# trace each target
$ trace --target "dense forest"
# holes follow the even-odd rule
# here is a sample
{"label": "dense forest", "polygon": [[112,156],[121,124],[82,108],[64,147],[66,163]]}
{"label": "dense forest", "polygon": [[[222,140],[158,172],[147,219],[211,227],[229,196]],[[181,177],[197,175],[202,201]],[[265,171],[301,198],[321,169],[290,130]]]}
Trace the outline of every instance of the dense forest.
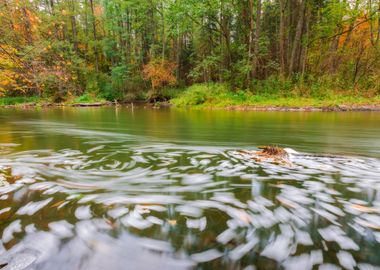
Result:
{"label": "dense forest", "polygon": [[245,91],[254,93],[279,91],[302,95],[320,94],[324,91],[348,91],[363,95],[372,96],[380,94],[380,0],[29,0],[0,0],[0,96],[38,96],[49,97],[56,101],[62,101],[69,97],[90,94],[109,100],[124,100],[151,97],[160,98],[160,88],[179,88],[204,83],[220,83],[228,86],[229,91]]}

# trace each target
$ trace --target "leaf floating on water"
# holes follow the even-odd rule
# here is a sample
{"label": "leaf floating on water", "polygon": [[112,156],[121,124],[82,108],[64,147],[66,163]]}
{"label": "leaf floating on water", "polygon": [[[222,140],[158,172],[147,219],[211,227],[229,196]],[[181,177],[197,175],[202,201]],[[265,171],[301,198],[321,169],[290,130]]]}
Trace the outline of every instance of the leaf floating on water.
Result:
{"label": "leaf floating on water", "polygon": [[290,208],[297,208],[299,205],[291,201],[280,196],[277,196],[277,200],[282,204],[285,206],[289,207]]}
{"label": "leaf floating on water", "polygon": [[360,212],[369,213],[373,213],[378,212],[378,210],[372,207],[368,207],[363,205],[357,204],[352,204],[348,205],[353,209],[356,210]]}
{"label": "leaf floating on water", "polygon": [[64,201],[59,201],[50,206],[50,208],[56,208],[60,206],[64,203],[66,202]]}
{"label": "leaf floating on water", "polygon": [[167,220],[168,224],[171,224],[169,225],[173,226],[177,225],[177,221],[175,220]]}
{"label": "leaf floating on water", "polygon": [[376,230],[380,230],[380,226],[378,225],[365,220],[360,219],[356,221],[358,222],[357,223],[362,226],[365,227]]}

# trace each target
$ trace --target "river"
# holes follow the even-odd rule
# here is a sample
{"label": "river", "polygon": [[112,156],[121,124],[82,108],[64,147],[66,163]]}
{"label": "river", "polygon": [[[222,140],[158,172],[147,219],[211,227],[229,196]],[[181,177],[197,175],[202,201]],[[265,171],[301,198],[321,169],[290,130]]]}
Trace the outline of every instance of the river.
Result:
{"label": "river", "polygon": [[[0,109],[0,179],[9,182],[0,188],[0,269],[79,269],[83,270],[158,269],[380,269],[380,113],[372,112],[253,112],[134,108],[103,108]],[[299,152],[290,156],[291,165],[280,165],[248,158],[241,154],[241,150],[255,150],[262,145],[279,145]]]}

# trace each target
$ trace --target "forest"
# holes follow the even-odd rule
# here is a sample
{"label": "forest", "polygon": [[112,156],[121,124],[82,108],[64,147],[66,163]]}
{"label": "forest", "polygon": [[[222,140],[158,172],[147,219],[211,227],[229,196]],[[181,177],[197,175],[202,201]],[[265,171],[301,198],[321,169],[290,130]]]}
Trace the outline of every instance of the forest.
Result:
{"label": "forest", "polygon": [[46,98],[54,102],[62,102],[76,98],[80,100],[102,99],[112,101],[146,100],[163,101],[177,96],[177,103],[194,104],[203,103],[214,90],[214,95],[232,96],[236,99],[245,100],[248,96],[307,97],[349,96],[354,97],[377,98],[380,94],[380,0],[30,0],[0,0],[0,97],[19,97]]}

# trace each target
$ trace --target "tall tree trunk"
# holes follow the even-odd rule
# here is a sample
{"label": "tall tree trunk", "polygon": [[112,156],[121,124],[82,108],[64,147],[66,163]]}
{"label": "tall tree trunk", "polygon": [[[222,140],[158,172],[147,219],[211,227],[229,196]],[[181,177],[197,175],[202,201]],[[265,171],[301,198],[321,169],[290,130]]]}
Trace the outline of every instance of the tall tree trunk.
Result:
{"label": "tall tree trunk", "polygon": [[232,59],[231,50],[230,36],[229,17],[226,13],[223,2],[221,2],[220,11],[221,16],[220,14],[221,23],[220,21],[222,35],[225,42],[226,55],[225,56],[225,67],[226,69],[230,69]]}
{"label": "tall tree trunk", "polygon": [[299,60],[300,53],[301,49],[301,41],[303,29],[304,20],[306,3],[307,0],[301,0],[302,2],[300,3],[299,12],[298,11],[299,18],[297,24],[296,30],[293,42],[289,68],[289,73],[292,74],[296,71],[297,71],[297,66],[296,66]]}
{"label": "tall tree trunk", "polygon": [[92,23],[94,44],[94,48],[95,64],[95,68],[98,73],[99,69],[99,58],[97,48],[97,41],[96,24],[96,20],[95,16],[93,0],[89,0],[90,4],[91,11],[92,17],[91,19]]}
{"label": "tall tree trunk", "polygon": [[177,25],[177,37],[176,52],[176,79],[178,83],[180,80],[180,76],[181,60],[182,42],[182,34],[179,33],[179,30]]}
{"label": "tall tree trunk", "polygon": [[[370,29],[370,37],[371,43],[374,47],[375,46],[379,43],[380,33],[380,0],[378,4],[377,10],[378,11],[373,14],[377,14],[377,27],[378,27],[376,35],[375,35],[374,31],[374,27],[373,22],[371,17],[369,21]],[[372,0],[369,0],[369,2],[368,7],[369,5],[368,11],[371,15],[373,13],[372,8]]]}
{"label": "tall tree trunk", "polygon": [[161,13],[162,29],[162,60],[163,62],[165,59],[166,40],[165,33],[165,21],[164,6],[162,1],[161,4]]}
{"label": "tall tree trunk", "polygon": [[285,12],[286,8],[287,0],[279,0],[280,6],[280,20],[279,39],[279,47],[280,67],[280,74],[282,77],[285,76],[286,72],[286,45],[285,18]]}
{"label": "tall tree trunk", "polygon": [[260,45],[261,25],[261,21],[262,5],[261,0],[257,0],[256,15],[256,20],[255,25],[256,23],[254,46],[254,56],[252,72],[253,72],[253,77],[257,79],[257,75],[259,67],[259,53]]}
{"label": "tall tree trunk", "polygon": [[[354,27],[357,17],[352,17],[350,21],[349,29],[344,42],[342,47],[345,48],[349,43],[351,39],[351,37]],[[356,0],[355,3],[354,9],[355,13],[356,13],[359,7],[359,4],[360,0]]]}
{"label": "tall tree trunk", "polygon": [[308,52],[308,47],[309,29],[310,19],[311,13],[310,8],[306,8],[308,9],[305,12],[305,38],[306,40],[305,45],[302,46],[301,56],[300,59],[301,70],[302,76],[302,80],[304,77],[306,67]]}
{"label": "tall tree trunk", "polygon": [[[254,27],[253,8],[253,0],[249,0],[248,3],[248,10],[249,24],[248,51],[248,59],[249,63],[252,63],[253,55],[253,45]],[[252,70],[247,73],[247,77],[248,85],[251,78],[252,72]]]}
{"label": "tall tree trunk", "polygon": [[73,44],[75,52],[78,53],[78,47],[77,34],[77,30],[75,14],[75,4],[74,0],[72,0],[71,3],[71,11],[72,13],[70,17],[71,21],[72,35]]}

